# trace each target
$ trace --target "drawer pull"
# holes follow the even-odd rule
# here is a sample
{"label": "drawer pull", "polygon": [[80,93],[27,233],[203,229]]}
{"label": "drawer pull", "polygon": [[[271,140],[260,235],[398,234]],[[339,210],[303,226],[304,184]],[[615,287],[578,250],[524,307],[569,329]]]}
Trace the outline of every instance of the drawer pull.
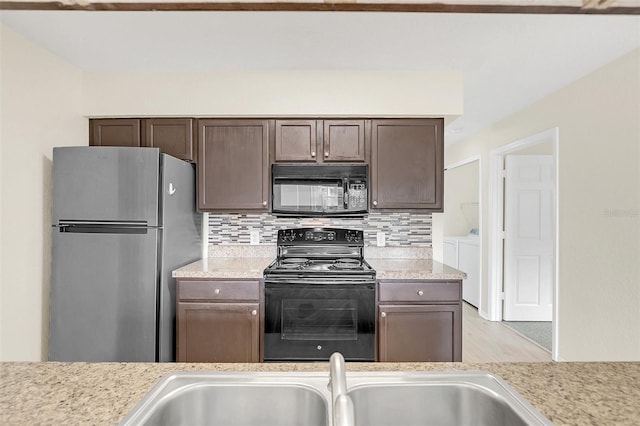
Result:
{"label": "drawer pull", "polygon": [[257,314],[257,310],[252,310],[251,313],[251,315],[256,316]]}
{"label": "drawer pull", "polygon": [[220,293],[220,289],[215,289],[214,292],[215,295],[219,295]]}
{"label": "drawer pull", "polygon": [[314,158],[315,158],[316,154],[316,152],[314,151],[311,152],[311,157]]}
{"label": "drawer pull", "polygon": [[386,317],[387,313],[386,315],[386,312],[381,312],[381,317],[384,317],[382,318]]}
{"label": "drawer pull", "polygon": [[377,201],[374,200],[372,204],[375,206],[377,206],[378,202],[377,204]]}
{"label": "drawer pull", "polygon": [[423,290],[418,290],[417,293],[418,296],[423,296],[424,294]]}

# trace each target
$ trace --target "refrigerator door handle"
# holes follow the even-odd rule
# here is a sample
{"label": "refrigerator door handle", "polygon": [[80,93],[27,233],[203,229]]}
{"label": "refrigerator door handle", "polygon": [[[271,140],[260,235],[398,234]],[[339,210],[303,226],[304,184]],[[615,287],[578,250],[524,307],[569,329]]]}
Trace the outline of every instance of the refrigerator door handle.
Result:
{"label": "refrigerator door handle", "polygon": [[58,227],[60,233],[95,233],[118,234],[146,234],[151,229],[161,229],[161,227],[151,227],[147,226],[146,222],[86,222],[60,221]]}

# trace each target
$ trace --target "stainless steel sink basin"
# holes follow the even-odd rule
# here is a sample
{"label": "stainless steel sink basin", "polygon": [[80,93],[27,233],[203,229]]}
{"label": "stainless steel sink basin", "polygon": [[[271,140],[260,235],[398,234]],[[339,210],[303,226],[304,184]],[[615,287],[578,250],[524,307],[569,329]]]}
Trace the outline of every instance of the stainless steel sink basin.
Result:
{"label": "stainless steel sink basin", "polygon": [[327,402],[330,398],[327,389],[328,374],[306,375],[302,381],[298,376],[264,373],[242,374],[205,374],[179,373],[165,377],[155,386],[120,424],[125,425],[169,425],[280,426],[328,426],[330,417]]}
{"label": "stainless steel sink basin", "polygon": [[355,424],[359,426],[406,426],[429,425],[447,426],[470,425],[512,426],[527,425],[550,425],[551,423],[501,379],[491,373],[480,373],[453,372],[449,373],[400,373],[368,375],[347,375],[347,381],[350,385],[348,395],[352,400],[355,413]]}
{"label": "stainless steel sink basin", "polygon": [[[163,378],[123,420],[120,425],[161,425],[288,426],[330,426],[333,418],[332,397],[328,387],[329,373],[305,372],[283,373],[254,372],[250,373],[178,373]],[[396,372],[347,372],[346,376],[347,396],[351,399],[356,426],[485,425],[496,426],[505,425],[552,425],[549,421],[499,377],[490,373],[478,372],[412,373]]]}

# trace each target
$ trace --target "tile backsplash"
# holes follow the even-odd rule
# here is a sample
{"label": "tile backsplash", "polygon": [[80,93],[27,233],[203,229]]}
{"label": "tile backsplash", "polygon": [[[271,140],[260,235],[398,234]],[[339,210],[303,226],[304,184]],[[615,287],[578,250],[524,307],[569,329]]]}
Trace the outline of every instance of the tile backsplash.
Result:
{"label": "tile backsplash", "polygon": [[364,230],[366,246],[376,246],[376,232],[385,232],[386,246],[413,246],[432,247],[432,218],[431,214],[404,213],[371,213],[363,218],[298,218],[276,217],[269,214],[209,214],[208,221],[208,242],[213,245],[236,244],[250,244],[250,231],[260,231],[260,244],[276,244],[277,230],[287,228],[312,227],[332,227]]}

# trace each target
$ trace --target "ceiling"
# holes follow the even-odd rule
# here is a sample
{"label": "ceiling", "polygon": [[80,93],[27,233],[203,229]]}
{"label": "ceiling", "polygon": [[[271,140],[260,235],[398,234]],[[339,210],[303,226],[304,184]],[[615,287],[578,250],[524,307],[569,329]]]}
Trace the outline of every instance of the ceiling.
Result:
{"label": "ceiling", "polygon": [[76,11],[0,11],[0,22],[79,68],[88,71],[163,71],[174,72],[230,70],[340,70],[462,70],[464,77],[464,114],[446,127],[446,143],[453,143],[495,122],[640,46],[640,17],[615,15],[541,15],[350,12],[98,12]]}

